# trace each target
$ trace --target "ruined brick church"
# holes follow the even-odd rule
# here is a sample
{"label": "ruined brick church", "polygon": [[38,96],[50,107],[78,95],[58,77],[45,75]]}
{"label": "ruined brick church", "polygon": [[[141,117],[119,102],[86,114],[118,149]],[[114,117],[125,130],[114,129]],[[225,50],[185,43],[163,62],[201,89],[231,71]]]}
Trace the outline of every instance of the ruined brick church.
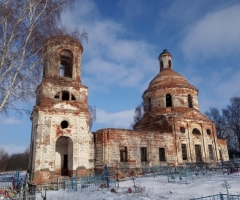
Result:
{"label": "ruined brick church", "polygon": [[88,87],[81,84],[81,62],[83,47],[77,40],[63,36],[49,39],[44,47],[45,58],[44,63],[43,79],[36,91],[36,102],[31,115],[32,124],[29,169],[31,173],[31,179],[36,183],[48,182],[59,176],[88,175],[101,170],[106,163],[110,168],[118,168],[118,173],[122,176],[128,176],[132,171],[136,174],[141,173],[141,168],[145,166],[160,166],[168,165],[177,166],[185,163],[210,162],[229,159],[226,139],[217,138],[215,124],[199,111],[198,100],[198,90],[183,77],[172,69],[172,56],[166,49],[158,56],[160,71],[152,81],[142,95],[145,113],[143,118],[134,126],[133,130],[109,128],[99,130],[93,133],[89,131]]}

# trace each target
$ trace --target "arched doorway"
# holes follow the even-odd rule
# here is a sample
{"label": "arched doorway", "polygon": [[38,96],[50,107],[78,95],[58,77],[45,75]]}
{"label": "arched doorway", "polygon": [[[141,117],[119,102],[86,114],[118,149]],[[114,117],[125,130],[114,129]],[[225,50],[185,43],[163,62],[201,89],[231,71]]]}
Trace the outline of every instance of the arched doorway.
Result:
{"label": "arched doorway", "polygon": [[58,175],[67,176],[72,172],[73,168],[73,143],[71,139],[71,138],[63,136],[62,136],[58,138],[56,142],[55,163],[55,174]]}

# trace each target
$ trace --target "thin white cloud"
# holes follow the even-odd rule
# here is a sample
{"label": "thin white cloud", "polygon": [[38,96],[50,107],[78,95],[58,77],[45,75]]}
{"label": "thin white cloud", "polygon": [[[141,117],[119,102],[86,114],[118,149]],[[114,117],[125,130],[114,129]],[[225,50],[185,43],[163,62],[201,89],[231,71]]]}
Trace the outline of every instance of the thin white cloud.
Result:
{"label": "thin white cloud", "polygon": [[131,123],[133,120],[133,116],[135,111],[134,109],[121,111],[119,112],[113,113],[109,113],[103,110],[99,109],[97,109],[97,116],[96,123],[102,124],[104,127],[115,128],[113,127],[122,128],[129,128]]}
{"label": "thin white cloud", "polygon": [[9,125],[14,124],[22,124],[22,121],[19,120],[14,117],[10,117],[10,118],[5,119],[1,122],[4,124],[11,124]]}
{"label": "thin white cloud", "polygon": [[[88,44],[84,45],[83,62],[83,70],[84,78],[87,82],[82,82],[92,89],[98,89],[102,88],[104,92],[110,85],[116,87],[116,86],[141,88],[144,83],[144,79],[149,76],[153,77],[156,71],[158,71],[158,64],[157,55],[154,59],[151,54],[156,47],[142,40],[135,40],[132,35],[130,39],[128,36],[128,31],[124,26],[124,25],[102,17],[97,16],[91,13],[98,12],[95,4],[91,1],[90,5],[84,4],[85,0],[77,2],[77,8],[81,7],[83,10],[85,5],[87,10],[83,18],[77,17],[71,13],[67,13],[64,15],[64,19],[70,21],[70,25],[73,27],[77,25],[84,27],[88,35],[89,40]],[[82,17],[82,14],[78,15]],[[75,16],[72,20],[71,18]]]}
{"label": "thin white cloud", "polygon": [[14,144],[5,145],[1,145],[0,143],[0,147],[3,147],[6,153],[8,153],[10,155],[16,153],[20,153],[24,152],[27,148],[26,146],[18,146]]}
{"label": "thin white cloud", "polygon": [[204,59],[212,57],[231,56],[229,55],[235,54],[235,55],[240,53],[240,27],[239,23],[240,13],[240,5],[236,5],[231,7],[226,8],[219,11],[213,12],[206,15],[201,19],[190,29],[181,43],[181,48],[186,57],[190,59],[194,59],[198,58],[200,59]]}

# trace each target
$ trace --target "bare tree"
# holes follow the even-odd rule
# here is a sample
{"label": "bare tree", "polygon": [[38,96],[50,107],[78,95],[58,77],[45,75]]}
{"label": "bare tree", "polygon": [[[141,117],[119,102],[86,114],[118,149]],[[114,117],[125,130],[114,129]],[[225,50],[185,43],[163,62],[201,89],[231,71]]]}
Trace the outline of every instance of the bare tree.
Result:
{"label": "bare tree", "polygon": [[93,107],[89,105],[88,108],[90,116],[89,128],[91,131],[92,126],[94,121],[96,121],[96,108],[94,105]]}
{"label": "bare tree", "polygon": [[44,58],[43,50],[46,39],[58,35],[69,35],[74,37],[79,40],[83,39],[87,37],[85,32],[81,32],[77,29],[71,32],[59,24],[60,20],[60,15],[63,10],[73,8],[74,0],[24,0],[20,1],[16,0],[1,0],[0,5],[0,84],[0,112],[4,111],[6,114],[9,109],[15,109],[14,104],[16,101],[21,100],[27,101],[31,98],[35,97],[35,89],[40,81],[42,72],[42,62]]}
{"label": "bare tree", "polygon": [[236,138],[237,144],[236,150],[240,151],[240,97],[232,97],[230,100],[230,102],[231,104],[227,106],[228,107],[222,110],[227,129],[231,132],[233,132]]}
{"label": "bare tree", "polygon": [[0,172],[2,172],[6,171],[7,164],[8,158],[9,157],[7,153],[5,151],[3,147],[0,147]]}
{"label": "bare tree", "polygon": [[224,118],[220,111],[216,108],[211,108],[210,106],[210,111],[205,112],[205,115],[210,119],[213,121],[214,121],[216,129],[217,135],[222,138],[222,137],[226,137],[227,136],[226,133],[226,127]]}
{"label": "bare tree", "polygon": [[135,109],[135,114],[133,118],[133,122],[131,123],[130,127],[132,130],[134,126],[143,118],[144,114],[144,102],[142,101]]}
{"label": "bare tree", "polygon": [[215,122],[216,130],[219,137],[224,137],[228,139],[227,141],[228,143],[228,148],[232,151],[239,151],[240,149],[240,97],[232,97],[230,100],[230,105],[229,105],[220,112],[217,108],[210,108],[210,111],[209,111],[205,113],[209,118]]}

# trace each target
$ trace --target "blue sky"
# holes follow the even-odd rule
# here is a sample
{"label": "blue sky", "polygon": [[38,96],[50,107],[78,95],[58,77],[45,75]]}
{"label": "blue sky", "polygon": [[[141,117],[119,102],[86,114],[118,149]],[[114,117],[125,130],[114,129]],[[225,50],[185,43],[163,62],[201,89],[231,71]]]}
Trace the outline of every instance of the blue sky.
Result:
{"label": "blue sky", "polygon": [[[173,55],[173,69],[187,78],[189,82],[199,89],[199,103],[200,109],[203,113],[211,107],[223,108],[228,104],[231,96],[240,96],[240,2],[236,0],[229,1],[221,0],[175,0],[171,1],[153,0],[76,0],[75,9],[62,15],[62,22],[70,28],[78,27],[85,30],[88,34],[88,42],[83,42],[84,50],[82,64],[82,83],[89,87],[89,104],[97,107],[97,119],[93,127],[93,131],[106,127],[129,128],[131,123],[135,108],[141,101],[142,94],[150,82],[159,71],[158,55],[166,48]],[[31,122],[28,115],[17,115],[13,112],[8,116],[0,115],[0,146],[4,147],[7,152],[12,153],[25,150],[30,142]],[[17,103],[18,108],[24,107],[31,110],[35,102],[27,104]]]}

